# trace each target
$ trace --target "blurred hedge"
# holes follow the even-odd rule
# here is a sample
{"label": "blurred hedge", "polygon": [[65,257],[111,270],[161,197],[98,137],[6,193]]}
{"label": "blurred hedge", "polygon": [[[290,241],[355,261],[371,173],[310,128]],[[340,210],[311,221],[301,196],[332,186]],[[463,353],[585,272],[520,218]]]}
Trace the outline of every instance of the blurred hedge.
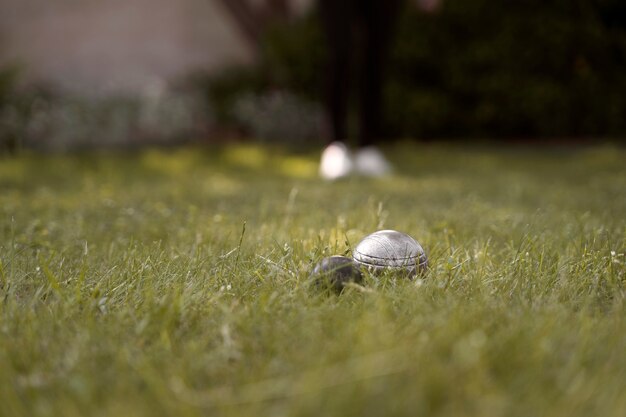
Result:
{"label": "blurred hedge", "polygon": [[28,109],[34,98],[33,94],[19,91],[18,84],[20,68],[13,65],[0,67],[0,155],[7,153],[11,154],[16,152],[20,145],[23,137],[24,126],[28,116]]}
{"label": "blurred hedge", "polygon": [[[426,138],[449,137],[617,137],[626,135],[626,18],[621,0],[521,0],[504,2],[495,0],[445,0],[437,13],[425,13],[407,5],[398,25],[394,50],[389,63],[389,78],[386,86],[388,131],[395,136]],[[323,77],[324,42],[314,13],[308,17],[269,30],[262,45],[259,66],[253,70],[229,71],[227,75],[212,79],[207,90],[218,111],[219,120],[228,120],[229,99],[243,91],[257,92],[270,89],[287,89],[306,98],[318,100]]]}
{"label": "blurred hedge", "polygon": [[610,8],[620,3],[602,4],[586,0],[523,0],[506,2],[482,0],[448,0],[438,15],[425,15],[408,10],[400,26],[388,89],[390,126],[398,133],[419,136],[502,136],[506,137],[535,136],[601,136],[624,135],[626,131],[626,35],[623,18],[611,24],[604,17],[617,18]]}

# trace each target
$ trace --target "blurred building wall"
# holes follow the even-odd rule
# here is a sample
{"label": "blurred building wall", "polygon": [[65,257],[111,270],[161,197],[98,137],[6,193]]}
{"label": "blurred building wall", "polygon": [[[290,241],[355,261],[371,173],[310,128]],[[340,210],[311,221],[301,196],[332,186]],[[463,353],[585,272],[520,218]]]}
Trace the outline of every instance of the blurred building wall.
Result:
{"label": "blurred building wall", "polygon": [[[95,94],[115,92],[138,92],[161,80],[171,80],[198,69],[211,71],[236,63],[253,62],[254,54],[230,17],[217,0],[0,0],[0,64],[17,63],[23,66],[25,81],[50,83],[68,91],[83,94]],[[301,8],[308,0],[294,0]]]}

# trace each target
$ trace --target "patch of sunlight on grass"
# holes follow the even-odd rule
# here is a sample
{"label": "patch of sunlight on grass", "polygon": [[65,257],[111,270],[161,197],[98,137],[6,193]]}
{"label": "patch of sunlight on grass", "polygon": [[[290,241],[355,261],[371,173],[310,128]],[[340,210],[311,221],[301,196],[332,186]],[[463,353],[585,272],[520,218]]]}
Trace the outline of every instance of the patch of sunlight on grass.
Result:
{"label": "patch of sunlight on grass", "polygon": [[233,195],[241,191],[243,186],[241,182],[227,176],[219,174],[214,174],[204,180],[203,185],[205,191],[212,194],[227,195]]}
{"label": "patch of sunlight on grass", "polygon": [[288,156],[279,160],[278,169],[279,173],[291,177],[304,179],[317,177],[317,164],[315,161],[302,157]]}
{"label": "patch of sunlight on grass", "polygon": [[15,158],[13,159],[5,159],[0,162],[0,180],[9,181],[17,181],[25,177],[28,172],[29,165],[25,163],[19,158]]}
{"label": "patch of sunlight on grass", "polygon": [[469,170],[487,171],[492,172],[496,169],[502,164],[502,160],[498,155],[494,154],[476,154],[472,155],[463,155],[463,168]]}
{"label": "patch of sunlight on grass", "polygon": [[317,163],[305,157],[292,155],[277,154],[273,154],[271,149],[250,145],[231,147],[225,149],[222,160],[228,164],[240,167],[255,170],[269,169],[270,171],[280,175],[303,179],[316,177],[317,172]]}
{"label": "patch of sunlight on grass", "polygon": [[386,188],[392,190],[402,190],[413,189],[416,193],[421,192],[458,192],[462,190],[463,185],[461,179],[457,177],[437,175],[423,175],[417,178],[411,177],[393,177],[393,181],[386,181],[385,184]]}
{"label": "patch of sunlight on grass", "polygon": [[170,175],[179,176],[187,173],[197,164],[198,158],[197,152],[192,149],[185,149],[174,152],[170,152],[159,150],[150,150],[146,151],[141,155],[140,164],[144,167],[150,170]]}
{"label": "patch of sunlight on grass", "polygon": [[230,147],[225,150],[223,155],[224,161],[225,161],[231,164],[246,168],[255,169],[261,169],[268,163],[268,154],[266,150],[258,146],[238,146],[236,147]]}
{"label": "patch of sunlight on grass", "polygon": [[623,155],[615,146],[604,146],[602,147],[594,148],[586,150],[583,158],[586,164],[594,168],[604,168],[611,165],[615,165],[620,166],[623,162]]}

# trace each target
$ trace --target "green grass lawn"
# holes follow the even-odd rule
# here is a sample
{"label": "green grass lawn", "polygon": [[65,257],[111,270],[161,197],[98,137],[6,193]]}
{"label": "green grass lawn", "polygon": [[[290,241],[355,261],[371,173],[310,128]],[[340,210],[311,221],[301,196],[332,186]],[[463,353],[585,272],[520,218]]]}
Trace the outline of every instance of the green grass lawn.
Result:
{"label": "green grass lawn", "polygon": [[[153,150],[135,154],[95,154],[64,156],[23,155],[0,161],[0,415],[73,416],[200,416],[389,416],[585,416],[622,417],[626,415],[626,150],[612,147],[531,150],[522,148],[399,145],[387,151],[398,170],[393,178],[377,180],[354,179],[328,184],[316,178],[317,154],[295,154],[250,146],[211,149]],[[316,291],[307,280],[311,265],[325,255],[347,253],[363,236],[382,228],[402,230],[420,241],[429,254],[430,272],[420,280],[368,276],[363,287],[353,285],[338,296]]]}

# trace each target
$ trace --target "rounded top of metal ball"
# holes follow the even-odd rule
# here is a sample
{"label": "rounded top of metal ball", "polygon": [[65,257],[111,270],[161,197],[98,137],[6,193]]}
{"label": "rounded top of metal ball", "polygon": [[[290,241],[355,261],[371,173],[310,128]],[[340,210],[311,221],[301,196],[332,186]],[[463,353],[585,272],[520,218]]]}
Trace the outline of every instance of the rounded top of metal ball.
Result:
{"label": "rounded top of metal ball", "polygon": [[392,230],[381,230],[367,236],[358,243],[353,252],[353,256],[354,260],[362,264],[375,266],[394,267],[404,267],[408,265],[425,265],[426,261],[426,255],[421,245],[412,237],[404,233]]}

